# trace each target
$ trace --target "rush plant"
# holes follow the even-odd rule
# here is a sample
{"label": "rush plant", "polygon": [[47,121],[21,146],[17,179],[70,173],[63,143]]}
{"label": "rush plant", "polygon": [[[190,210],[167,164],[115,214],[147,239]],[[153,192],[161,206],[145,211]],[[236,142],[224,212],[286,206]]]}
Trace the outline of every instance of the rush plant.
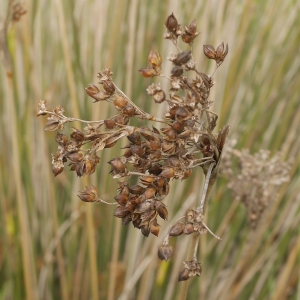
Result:
{"label": "rush plant", "polygon": [[[119,180],[115,202],[104,201],[97,192],[102,187],[88,186],[77,195],[83,202],[98,202],[117,205],[113,216],[121,218],[124,226],[131,223],[145,236],[152,234],[158,237],[160,230],[159,219],[168,220],[168,210],[163,201],[170,189],[170,181],[179,179],[184,180],[191,176],[195,168],[202,168],[205,179],[202,195],[197,207],[190,209],[176,223],[171,225],[163,244],[158,248],[158,258],[168,261],[173,251],[169,243],[169,237],[194,234],[198,237],[208,231],[218,239],[204,222],[204,217],[209,197],[217,178],[223,149],[230,128],[227,124],[217,133],[213,133],[219,116],[210,110],[213,103],[209,98],[210,90],[214,84],[213,76],[224,60],[228,52],[228,45],[221,44],[215,48],[210,45],[203,45],[203,51],[206,57],[215,61],[216,66],[212,76],[199,71],[193,58],[192,49],[194,40],[198,35],[195,19],[187,26],[181,27],[173,13],[164,21],[167,32],[164,37],[173,43],[178,52],[166,58],[172,63],[171,75],[163,74],[162,56],[155,50],[150,51],[147,66],[138,71],[146,78],[159,77],[170,82],[169,91],[164,91],[159,83],[152,83],[146,90],[148,94],[158,105],[162,105],[165,110],[164,118],[160,119],[147,113],[122,91],[113,80],[113,73],[107,68],[97,74],[101,88],[95,85],[89,85],[85,92],[94,100],[95,106],[104,101],[111,103],[116,108],[116,114],[108,119],[93,121],[83,120],[66,116],[65,111],[61,106],[49,110],[46,100],[40,100],[37,109],[37,116],[47,115],[46,131],[56,131],[57,152],[52,155],[52,170],[55,177],[67,166],[80,177],[94,173],[101,158],[98,154],[104,149],[114,147],[120,139],[127,137],[128,141],[122,156],[113,158],[108,162],[111,167],[110,175]],[[184,281],[193,276],[200,276],[202,269],[197,257],[198,242],[195,243],[193,260],[184,262],[184,267],[178,276],[178,281]],[[69,137],[65,132],[65,124],[75,122],[82,122],[86,126],[83,130],[73,127]],[[142,120],[141,126],[132,126],[129,121],[134,118]],[[179,41],[189,46],[189,50],[181,50]],[[156,126],[146,127],[144,121],[151,121]]]}

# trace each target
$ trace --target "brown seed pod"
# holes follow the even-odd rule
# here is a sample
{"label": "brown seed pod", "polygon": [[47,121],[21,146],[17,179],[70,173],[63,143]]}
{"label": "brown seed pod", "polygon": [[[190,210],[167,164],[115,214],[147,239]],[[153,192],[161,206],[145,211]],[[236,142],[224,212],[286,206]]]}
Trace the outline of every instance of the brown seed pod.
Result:
{"label": "brown seed pod", "polygon": [[146,189],[143,187],[137,184],[138,185],[134,185],[130,187],[130,191],[132,194],[139,195],[145,192]]}
{"label": "brown seed pod", "polygon": [[59,120],[55,119],[51,119],[46,123],[45,128],[45,130],[48,131],[54,131],[58,129],[59,129],[60,125],[60,124]]}
{"label": "brown seed pod", "polygon": [[150,226],[150,231],[153,235],[158,236],[160,231],[160,229],[159,225],[156,220],[155,218],[151,223]]}
{"label": "brown seed pod", "polygon": [[176,138],[176,133],[174,129],[170,126],[166,127],[165,127],[161,129],[161,132],[165,134],[166,137],[165,137],[167,141],[174,141]]}
{"label": "brown seed pod", "polygon": [[148,56],[148,61],[151,66],[155,69],[160,67],[162,63],[162,58],[160,54],[155,50],[151,50]]}
{"label": "brown seed pod", "polygon": [[72,153],[68,153],[66,156],[72,164],[73,163],[77,163],[81,161],[82,161],[83,157],[83,154],[82,153],[74,152]]}
{"label": "brown seed pod", "polygon": [[118,206],[115,211],[114,214],[114,216],[119,218],[123,218],[129,214],[126,208],[122,206]]}
{"label": "brown seed pod", "polygon": [[126,106],[122,109],[122,113],[127,116],[133,116],[137,113],[135,113],[135,109],[132,105],[128,105]]}
{"label": "brown seed pod", "polygon": [[179,107],[176,111],[176,115],[175,117],[177,121],[183,121],[190,117],[190,112],[184,107]]}
{"label": "brown seed pod", "polygon": [[162,103],[165,99],[166,98],[165,93],[163,90],[158,90],[160,91],[155,92],[153,96],[153,98],[156,103]]}
{"label": "brown seed pod", "polygon": [[150,176],[143,176],[139,178],[141,179],[140,180],[142,184],[148,186],[154,182],[155,178],[156,177]]}
{"label": "brown seed pod", "polygon": [[130,214],[126,215],[126,216],[122,218],[122,225],[124,226],[128,225],[131,221],[131,215]]}
{"label": "brown seed pod", "polygon": [[61,146],[65,146],[67,144],[68,140],[67,136],[61,133],[57,132],[55,139],[57,143]]}
{"label": "brown seed pod", "polygon": [[178,282],[188,280],[190,277],[190,273],[188,269],[185,268],[181,271],[180,272],[178,278]]}
{"label": "brown seed pod", "polygon": [[126,167],[126,163],[125,165],[122,160],[119,158],[114,158],[108,162],[111,166],[111,170],[110,174],[113,171],[121,172],[125,171]]}
{"label": "brown seed pod", "polygon": [[158,255],[159,259],[163,260],[168,261],[168,260],[171,256],[173,252],[173,247],[168,244],[164,245],[163,245],[158,248]]}
{"label": "brown seed pod", "polygon": [[105,147],[103,148],[111,148],[116,144],[118,140],[114,137],[110,137],[112,138],[107,138],[109,139],[105,140]]}
{"label": "brown seed pod", "polygon": [[170,229],[169,234],[171,236],[179,236],[183,233],[184,225],[183,223],[178,223],[174,224]]}
{"label": "brown seed pod", "polygon": [[106,119],[108,120],[104,120],[104,123],[107,129],[113,129],[115,127],[115,123],[113,119]]}
{"label": "brown seed pod", "polygon": [[141,145],[141,138],[139,133],[138,132],[134,132],[136,133],[133,133],[127,136],[127,139],[133,144],[137,145]]}
{"label": "brown seed pod", "polygon": [[103,82],[103,87],[106,92],[111,95],[115,92],[115,88],[114,84],[111,80],[107,80]]}
{"label": "brown seed pod", "polygon": [[187,223],[186,225],[185,223],[184,229],[183,231],[185,235],[188,235],[193,233],[194,231],[194,229],[193,224],[189,223]]}
{"label": "brown seed pod", "polygon": [[175,66],[171,71],[171,76],[174,77],[178,77],[182,75],[183,73],[183,68],[180,66]]}
{"label": "brown seed pod", "polygon": [[84,141],[85,137],[84,133],[79,130],[75,129],[77,128],[72,128],[73,132],[71,135],[70,134],[72,140],[78,143],[80,143]]}
{"label": "brown seed pod", "polygon": [[93,186],[90,187],[86,186],[86,189],[84,191],[80,191],[80,194],[78,196],[82,201],[87,202],[93,202],[97,201],[98,196],[98,189]]}
{"label": "brown seed pod", "polygon": [[140,228],[143,235],[147,237],[149,236],[150,232],[150,226],[148,225],[146,225]]}
{"label": "brown seed pod", "polygon": [[165,205],[162,205],[158,207],[157,210],[157,211],[159,215],[162,219],[167,220],[168,216],[168,211]]}
{"label": "brown seed pod", "polygon": [[215,59],[216,53],[216,52],[213,46],[209,45],[203,45],[203,51],[206,56],[210,59]]}
{"label": "brown seed pod", "polygon": [[114,95],[114,98],[113,103],[118,110],[120,110],[125,107],[128,103],[127,100],[123,97],[118,95]]}
{"label": "brown seed pod", "polygon": [[178,27],[178,22],[174,14],[172,12],[172,14],[168,16],[165,22],[165,25],[167,29],[171,32],[176,32],[176,31]]}
{"label": "brown seed pod", "polygon": [[173,61],[173,62],[175,65],[180,66],[188,62],[191,58],[191,51],[182,51],[184,52],[179,53]]}
{"label": "brown seed pod", "polygon": [[184,129],[184,123],[180,121],[177,120],[173,122],[172,125],[171,125],[176,132],[181,133]]}
{"label": "brown seed pod", "polygon": [[144,193],[146,199],[150,199],[153,198],[156,192],[156,189],[153,187],[150,187],[146,188],[146,189]]}
{"label": "brown seed pod", "polygon": [[131,144],[130,147],[133,153],[139,156],[140,157],[144,157],[145,151],[146,150],[142,147],[138,145]]}
{"label": "brown seed pod", "polygon": [[153,70],[155,69],[149,68],[143,68],[139,70],[139,71],[143,77],[144,77],[148,78],[153,77],[158,75],[157,71]]}
{"label": "brown seed pod", "polygon": [[128,196],[124,194],[118,194],[118,195],[114,197],[114,198],[119,205],[124,206],[125,206],[128,201]]}
{"label": "brown seed pod", "polygon": [[52,162],[52,171],[55,177],[61,173],[62,173],[62,172],[64,169],[64,165],[62,161],[60,160],[55,160],[57,161]]}

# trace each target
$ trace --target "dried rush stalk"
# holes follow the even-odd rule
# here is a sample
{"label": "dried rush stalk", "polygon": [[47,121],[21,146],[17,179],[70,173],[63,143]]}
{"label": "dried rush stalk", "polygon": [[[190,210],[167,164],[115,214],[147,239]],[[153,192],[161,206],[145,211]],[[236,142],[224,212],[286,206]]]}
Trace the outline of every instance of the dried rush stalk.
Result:
{"label": "dried rush stalk", "polygon": [[[106,101],[113,104],[119,113],[107,120],[87,121],[66,117],[63,108],[59,106],[52,110],[48,110],[46,100],[41,100],[37,109],[37,115],[48,115],[46,131],[57,131],[56,140],[58,147],[56,154],[52,155],[52,170],[55,176],[63,171],[66,162],[78,176],[93,174],[100,159],[96,154],[103,149],[113,147],[121,138],[126,137],[129,141],[124,154],[120,157],[115,157],[108,162],[111,166],[110,174],[115,178],[121,178],[118,184],[118,193],[114,198],[117,203],[108,203],[99,198],[97,187],[88,187],[77,196],[84,202],[99,202],[118,205],[113,215],[122,219],[123,226],[132,222],[133,226],[141,230],[143,235],[147,236],[151,233],[158,236],[160,229],[157,218],[167,219],[168,211],[163,199],[169,194],[169,184],[171,179],[183,180],[191,176],[193,169],[199,166],[204,170],[205,182],[200,205],[195,209],[189,209],[185,216],[172,226],[158,251],[159,258],[166,261],[170,258],[173,249],[169,244],[169,237],[181,235],[212,233],[203,221],[206,206],[210,192],[216,180],[223,147],[229,130],[228,124],[217,134],[212,134],[219,116],[209,110],[213,102],[209,100],[210,89],[214,84],[213,77],[200,72],[196,69],[191,50],[182,52],[177,43],[179,36],[191,49],[194,40],[198,35],[195,20],[182,29],[173,13],[165,21],[167,32],[165,36],[176,46],[178,53],[167,58],[174,64],[169,78],[162,74],[162,56],[156,51],[151,51],[148,57],[148,66],[138,71],[145,77],[161,76],[169,80],[171,86],[167,96],[159,84],[151,84],[147,89],[147,93],[158,103],[167,102],[165,119],[160,120],[143,111],[116,86],[112,79],[113,73],[107,68],[98,74],[99,82],[103,87],[102,91],[96,85],[89,85],[86,89],[87,94],[97,102]],[[222,43],[216,48],[205,44],[203,48],[205,56],[216,61],[216,70],[223,62],[228,52],[228,46]],[[178,281],[186,280],[201,273],[201,266],[196,257],[198,243],[196,243],[193,260],[184,263],[184,269],[180,272]],[[164,124],[163,128],[136,127],[127,125],[132,117]],[[73,127],[73,131],[69,138],[62,132],[66,123],[76,121],[88,124],[83,132]],[[130,176],[138,176],[139,184],[129,185]],[[186,76],[191,73],[197,75],[192,78]]]}

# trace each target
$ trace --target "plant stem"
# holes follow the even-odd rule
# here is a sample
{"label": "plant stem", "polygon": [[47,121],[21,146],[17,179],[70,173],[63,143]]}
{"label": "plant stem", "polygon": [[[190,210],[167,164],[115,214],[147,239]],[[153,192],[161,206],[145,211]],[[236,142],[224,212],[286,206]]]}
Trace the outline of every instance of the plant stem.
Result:
{"label": "plant stem", "polygon": [[[191,244],[190,242],[190,246],[188,256],[188,260],[189,260],[193,259],[196,246],[197,244],[198,246],[199,234],[193,234]],[[184,280],[186,281],[182,281],[182,283],[180,293],[178,299],[179,300],[185,300],[187,299],[187,295],[189,280]]]}

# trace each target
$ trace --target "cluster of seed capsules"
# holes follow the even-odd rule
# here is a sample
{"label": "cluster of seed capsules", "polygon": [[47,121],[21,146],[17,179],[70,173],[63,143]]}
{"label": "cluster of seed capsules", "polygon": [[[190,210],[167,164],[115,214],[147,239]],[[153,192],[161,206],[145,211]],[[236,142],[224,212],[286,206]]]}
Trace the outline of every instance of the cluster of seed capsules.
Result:
{"label": "cluster of seed capsules", "polygon": [[[167,95],[158,82],[147,87],[147,92],[156,103],[167,103],[164,120],[160,120],[145,112],[132,101],[117,87],[112,78],[113,73],[107,68],[98,74],[99,83],[104,88],[100,90],[96,85],[89,85],[86,89],[86,93],[97,102],[106,101],[114,105],[118,113],[109,119],[90,122],[66,117],[63,109],[59,105],[53,110],[48,110],[46,100],[40,100],[37,115],[48,115],[46,130],[57,131],[56,140],[58,147],[56,154],[52,155],[52,170],[55,176],[61,173],[67,163],[78,176],[90,175],[94,172],[100,160],[96,153],[106,148],[112,148],[122,137],[127,137],[129,143],[125,146],[123,155],[112,159],[108,162],[111,167],[110,173],[114,178],[123,179],[118,184],[118,193],[114,198],[117,203],[114,216],[122,219],[123,226],[131,223],[145,235],[153,234],[158,236],[160,229],[157,218],[167,219],[168,213],[166,205],[162,202],[169,192],[171,179],[177,179],[184,180],[191,176],[194,167],[202,166],[205,175],[209,165],[213,162],[217,165],[225,139],[222,132],[215,136],[212,132],[216,125],[218,116],[209,110],[212,102],[208,100],[211,88],[214,84],[212,77],[198,71],[191,51],[181,51],[177,44],[179,36],[183,42],[192,46],[194,40],[198,35],[195,20],[183,29],[178,23],[173,13],[167,18],[165,24],[167,31],[165,38],[171,40],[178,50],[178,54],[172,54],[167,58],[172,62],[173,66],[169,77],[162,74],[162,56],[156,51],[151,51],[148,56],[148,66],[139,70],[142,75],[147,78],[158,76],[166,78],[170,81],[170,88]],[[186,222],[180,222],[172,226],[168,235],[175,236],[196,232],[200,234],[206,232],[206,228],[202,222],[203,217],[202,212],[195,210],[187,211]],[[229,48],[222,43],[216,49],[208,44],[203,47],[204,54],[210,59],[216,60],[216,70],[226,57]],[[99,198],[97,187],[88,187],[78,195],[81,200],[87,202],[106,202]],[[129,126],[129,122],[132,117],[164,124],[162,128]],[[72,132],[69,139],[62,131],[66,122],[81,121],[88,124],[83,131],[72,127]],[[167,260],[172,252],[167,239],[159,251],[159,258]],[[197,262],[192,261],[185,266],[197,266],[197,271],[193,270],[187,274],[199,275],[201,271]],[[132,176],[137,176],[140,180],[135,184],[129,183]],[[197,75],[192,78],[185,75],[189,72],[193,72]],[[182,278],[188,279],[186,271]]]}

